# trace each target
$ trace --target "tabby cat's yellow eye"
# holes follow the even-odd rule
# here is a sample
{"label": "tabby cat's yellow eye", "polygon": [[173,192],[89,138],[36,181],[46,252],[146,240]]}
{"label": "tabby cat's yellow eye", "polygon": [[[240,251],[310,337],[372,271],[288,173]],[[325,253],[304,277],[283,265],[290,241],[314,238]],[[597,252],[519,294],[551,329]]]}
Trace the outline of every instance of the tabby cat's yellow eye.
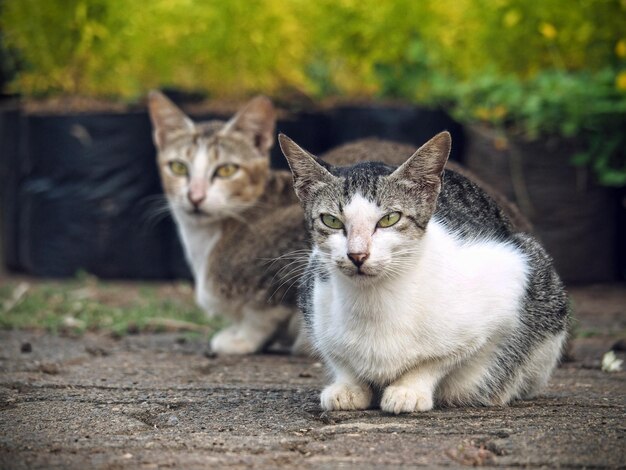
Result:
{"label": "tabby cat's yellow eye", "polygon": [[169,161],[169,166],[174,175],[179,176],[187,176],[188,174],[188,168],[186,164],[182,162],[178,161],[171,161],[170,163]]}
{"label": "tabby cat's yellow eye", "polygon": [[321,217],[322,222],[328,227],[334,229],[342,229],[344,226],[342,222],[337,218],[329,214],[322,214]]}
{"label": "tabby cat's yellow eye", "polygon": [[238,165],[234,164],[225,164],[218,167],[215,172],[215,175],[222,178],[227,178],[233,175],[238,169]]}
{"label": "tabby cat's yellow eye", "polygon": [[378,227],[385,228],[390,227],[394,225],[399,221],[401,217],[401,213],[399,212],[391,212],[380,219],[377,224]]}

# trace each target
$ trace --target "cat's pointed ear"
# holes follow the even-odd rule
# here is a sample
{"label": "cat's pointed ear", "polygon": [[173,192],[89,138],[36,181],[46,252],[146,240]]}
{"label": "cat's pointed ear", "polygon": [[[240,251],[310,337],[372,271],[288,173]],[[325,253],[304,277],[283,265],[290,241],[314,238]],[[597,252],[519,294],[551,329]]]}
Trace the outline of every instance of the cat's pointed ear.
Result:
{"label": "cat's pointed ear", "polygon": [[191,119],[161,92],[154,90],[149,93],[148,102],[148,106],[150,118],[153,125],[153,136],[155,144],[159,149],[163,149],[166,145],[178,136],[182,134],[194,131],[194,124]]}
{"label": "cat's pointed ear", "polygon": [[329,183],[335,178],[328,170],[325,163],[310,153],[299,146],[292,140],[282,133],[278,137],[281,150],[288,162],[291,169],[294,181],[294,188],[297,195],[302,201],[307,200],[317,187]]}
{"label": "cat's pointed ear", "polygon": [[416,185],[421,188],[432,188],[438,192],[441,187],[441,181],[445,165],[448,159],[451,148],[451,136],[449,132],[445,131],[438,134],[423,145],[403,164],[391,174],[391,178],[408,181]]}
{"label": "cat's pointed ear", "polygon": [[276,111],[271,101],[266,96],[257,96],[251,100],[232,118],[227,122],[221,132],[223,135],[233,131],[237,131],[249,137],[254,145],[261,153],[266,154],[274,144],[274,136],[276,120]]}

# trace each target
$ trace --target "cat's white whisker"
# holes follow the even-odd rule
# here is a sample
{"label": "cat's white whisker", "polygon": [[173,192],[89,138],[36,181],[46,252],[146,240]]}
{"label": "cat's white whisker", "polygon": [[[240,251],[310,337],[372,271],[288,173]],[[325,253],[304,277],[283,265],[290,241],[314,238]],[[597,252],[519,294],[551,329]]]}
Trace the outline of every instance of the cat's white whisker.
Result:
{"label": "cat's white whisker", "polygon": [[288,292],[290,288],[294,286],[298,281],[302,281],[305,277],[312,276],[321,275],[325,273],[324,268],[310,269],[307,265],[303,265],[293,269],[288,273],[281,278],[282,283],[278,286],[272,294],[272,296],[276,294],[284,285],[292,281],[289,285],[285,290],[283,297]]}
{"label": "cat's white whisker", "polygon": [[269,263],[273,264],[282,260],[289,259],[298,259],[302,258],[308,261],[311,251],[310,249],[303,249],[299,250],[295,250],[276,257],[270,258],[256,258],[265,262],[265,264]]}
{"label": "cat's white whisker", "polygon": [[278,276],[279,277],[283,277],[285,276],[284,272],[286,271],[290,272],[290,270],[294,269],[294,264],[296,264],[295,268],[304,267],[308,264],[308,258],[298,258],[281,267],[274,275],[274,277]]}
{"label": "cat's white whisker", "polygon": [[294,261],[280,270],[275,273],[270,281],[272,284],[277,277],[281,281],[292,276],[294,273],[298,273],[305,272],[307,267],[306,265],[306,261],[301,261],[295,266],[292,265],[298,261]]}

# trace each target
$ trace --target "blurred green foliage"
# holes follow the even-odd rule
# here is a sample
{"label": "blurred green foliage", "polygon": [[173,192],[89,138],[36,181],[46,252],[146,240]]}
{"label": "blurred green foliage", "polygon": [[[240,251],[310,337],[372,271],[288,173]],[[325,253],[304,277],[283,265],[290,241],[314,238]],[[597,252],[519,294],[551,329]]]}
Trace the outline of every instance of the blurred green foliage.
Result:
{"label": "blurred green foliage", "polygon": [[4,47],[21,66],[9,88],[29,97],[73,94],[129,100],[142,97],[149,88],[167,87],[204,92],[213,97],[242,97],[258,92],[278,96],[299,93],[314,97],[342,96],[350,98],[397,98],[427,105],[443,105],[464,122],[481,122],[508,129],[533,139],[544,133],[580,138],[587,150],[576,157],[576,163],[593,165],[604,184],[626,185],[626,138],[623,131],[626,102],[626,0],[394,0],[151,0],[6,0],[0,3]]}
{"label": "blurred green foliage", "polygon": [[194,304],[191,287],[186,284],[160,284],[99,281],[94,277],[83,274],[74,279],[62,281],[14,282],[0,283],[0,329],[45,329],[49,331],[79,334],[88,331],[108,332],[117,335],[143,331],[192,331],[210,335],[223,326],[222,318],[209,318]]}

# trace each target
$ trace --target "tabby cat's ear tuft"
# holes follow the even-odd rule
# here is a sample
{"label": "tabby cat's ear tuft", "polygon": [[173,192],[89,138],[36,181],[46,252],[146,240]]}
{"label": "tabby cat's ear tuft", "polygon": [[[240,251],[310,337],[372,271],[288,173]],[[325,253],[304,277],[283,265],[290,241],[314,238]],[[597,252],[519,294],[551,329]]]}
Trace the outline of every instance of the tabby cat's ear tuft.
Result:
{"label": "tabby cat's ear tuft", "polygon": [[249,137],[253,144],[262,154],[266,154],[273,145],[276,120],[276,111],[270,99],[264,96],[257,96],[251,100],[232,118],[227,122],[221,132],[223,135],[235,131],[239,132]]}
{"label": "tabby cat's ear tuft", "polygon": [[423,145],[402,165],[392,173],[391,177],[400,180],[407,180],[421,188],[432,188],[438,193],[441,187],[441,181],[445,165],[448,159],[451,148],[451,136],[449,132],[445,131],[438,134]]}
{"label": "tabby cat's ear tuft", "polygon": [[325,163],[310,153],[299,146],[293,140],[281,133],[278,137],[281,150],[288,162],[291,169],[294,181],[294,188],[297,195],[302,201],[307,201],[316,188],[332,181],[334,177],[327,169]]}
{"label": "tabby cat's ear tuft", "polygon": [[188,116],[162,93],[153,89],[149,94],[148,99],[148,106],[150,118],[153,125],[153,135],[154,141],[158,149],[162,149],[170,142],[182,134],[194,131],[194,123]]}

